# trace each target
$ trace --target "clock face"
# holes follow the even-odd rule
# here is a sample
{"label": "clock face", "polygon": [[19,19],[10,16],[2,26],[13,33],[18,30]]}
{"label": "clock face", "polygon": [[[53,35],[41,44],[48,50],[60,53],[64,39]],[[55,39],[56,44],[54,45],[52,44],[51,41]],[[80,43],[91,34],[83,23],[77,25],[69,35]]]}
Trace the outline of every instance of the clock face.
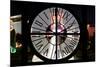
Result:
{"label": "clock face", "polygon": [[77,48],[80,37],[80,30],[78,22],[73,14],[69,12],[69,11],[62,8],[61,8],[51,7],[53,8],[48,8],[39,13],[35,18],[31,26],[30,35],[32,44],[35,49],[39,54],[47,59],[54,60],[59,60],[67,57],[73,53],[76,49]]}

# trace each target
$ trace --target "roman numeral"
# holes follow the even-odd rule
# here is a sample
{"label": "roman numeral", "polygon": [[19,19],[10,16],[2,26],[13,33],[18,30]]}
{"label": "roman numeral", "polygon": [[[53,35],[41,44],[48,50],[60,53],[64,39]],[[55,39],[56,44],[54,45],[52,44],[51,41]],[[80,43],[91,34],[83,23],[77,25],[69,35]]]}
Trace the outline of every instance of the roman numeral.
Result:
{"label": "roman numeral", "polygon": [[55,16],[55,8],[50,9],[52,8],[49,9],[51,15],[54,16]]}
{"label": "roman numeral", "polygon": [[72,16],[67,20],[66,21],[65,25],[74,17]]}
{"label": "roman numeral", "polygon": [[67,48],[70,50],[68,51],[73,51],[74,47],[75,46],[69,45],[65,43]]}
{"label": "roman numeral", "polygon": [[41,45],[42,40],[40,41],[36,44],[35,45],[38,51],[39,50],[40,50],[43,45],[42,43]]}
{"label": "roman numeral", "polygon": [[32,41],[33,42],[39,40],[46,38],[47,37],[41,37],[43,38],[39,38]]}
{"label": "roman numeral", "polygon": [[63,57],[68,54],[63,50],[61,50],[62,54],[62,58]]}
{"label": "roman numeral", "polygon": [[71,15],[67,12],[69,11],[65,11],[63,15],[63,18],[67,20],[69,18],[67,17]]}
{"label": "roman numeral", "polygon": [[39,21],[37,20],[36,19],[35,24],[36,24],[41,27],[44,25]]}
{"label": "roman numeral", "polygon": [[[58,8],[57,11],[57,22],[61,23],[60,22],[62,17],[63,9]],[[59,17],[61,18],[58,18]]]}
{"label": "roman numeral", "polygon": [[68,47],[66,43],[66,47],[65,45],[64,49],[66,53],[67,54],[71,52],[69,47]]}
{"label": "roman numeral", "polygon": [[71,40],[70,43],[73,47],[74,46],[77,44],[77,41],[75,40]]}
{"label": "roman numeral", "polygon": [[[48,25],[44,19],[39,15],[39,19],[40,17],[44,23],[45,22],[46,25],[48,26]],[[43,24],[42,25],[43,27]]]}
{"label": "roman numeral", "polygon": [[[65,18],[67,22],[69,16],[71,15],[69,13],[68,15],[68,11],[67,14]],[[71,16],[70,20],[72,18]]]}
{"label": "roman numeral", "polygon": [[47,56],[49,49],[50,48],[46,49],[43,53],[43,55],[46,55]]}
{"label": "roman numeral", "polygon": [[46,13],[45,12],[43,13],[47,19],[49,19]]}
{"label": "roman numeral", "polygon": [[52,58],[54,49],[54,45],[53,47],[51,55],[51,59]]}
{"label": "roman numeral", "polygon": [[57,11],[57,15],[61,16],[59,17],[64,17],[64,15],[62,16],[63,13],[63,9],[58,8]]}
{"label": "roman numeral", "polygon": [[60,15],[61,16],[60,12],[60,8],[58,8],[57,11],[57,15]]}
{"label": "roman numeral", "polygon": [[46,30],[34,27],[31,28],[38,30],[43,31],[45,32]]}
{"label": "roman numeral", "polygon": [[67,54],[72,52],[74,49],[74,47],[70,45],[69,45],[64,42],[65,44],[65,46],[63,50],[61,50],[62,56],[63,58],[65,54],[66,56]]}
{"label": "roman numeral", "polygon": [[57,59],[57,54],[55,53],[57,53],[55,49],[55,51],[53,57],[53,58]]}
{"label": "roman numeral", "polygon": [[76,23],[75,20],[73,22],[69,24],[69,26],[65,29],[68,29],[74,25]]}
{"label": "roman numeral", "polygon": [[54,21],[53,16],[55,16],[55,8],[52,9],[52,10],[49,8],[51,18],[54,24],[55,19]]}
{"label": "roman numeral", "polygon": [[52,12],[54,17],[55,15],[55,8],[51,9],[54,11]]}

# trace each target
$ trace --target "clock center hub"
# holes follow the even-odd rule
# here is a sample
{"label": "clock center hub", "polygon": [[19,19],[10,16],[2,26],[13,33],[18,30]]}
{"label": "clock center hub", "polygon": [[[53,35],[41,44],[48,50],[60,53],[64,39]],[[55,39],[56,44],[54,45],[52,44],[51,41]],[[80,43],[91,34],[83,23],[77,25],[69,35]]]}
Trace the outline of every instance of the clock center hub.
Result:
{"label": "clock center hub", "polygon": [[[60,35],[57,33],[65,33],[67,32],[63,30],[65,29],[63,25],[61,24],[55,25],[57,24],[51,24],[47,29],[47,31],[45,32],[50,33],[47,35],[46,36],[48,41],[54,45],[57,45],[55,44],[59,45],[65,41],[66,37],[65,35]],[[49,35],[51,33],[54,33],[54,35]],[[57,36],[56,37],[56,35],[57,35]],[[57,43],[56,44],[56,42],[57,42]]]}

